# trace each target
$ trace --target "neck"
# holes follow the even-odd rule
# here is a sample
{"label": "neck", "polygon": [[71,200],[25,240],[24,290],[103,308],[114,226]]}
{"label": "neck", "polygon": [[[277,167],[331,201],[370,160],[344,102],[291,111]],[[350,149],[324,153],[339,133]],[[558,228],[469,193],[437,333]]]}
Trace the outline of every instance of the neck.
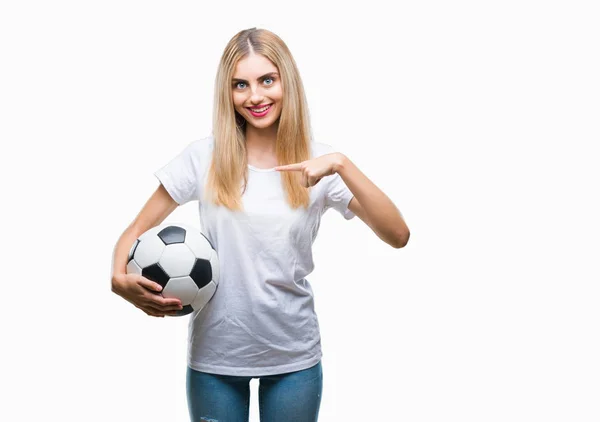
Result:
{"label": "neck", "polygon": [[274,153],[276,144],[278,126],[278,122],[266,128],[257,128],[247,123],[246,126],[245,138],[246,142],[246,147],[248,151],[252,150],[262,153]]}

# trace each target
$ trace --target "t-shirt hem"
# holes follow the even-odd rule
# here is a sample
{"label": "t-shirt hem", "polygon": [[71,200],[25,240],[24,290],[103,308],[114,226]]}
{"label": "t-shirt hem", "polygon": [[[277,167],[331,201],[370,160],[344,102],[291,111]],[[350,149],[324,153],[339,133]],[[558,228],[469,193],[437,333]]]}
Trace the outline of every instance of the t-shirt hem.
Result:
{"label": "t-shirt hem", "polygon": [[355,215],[348,207],[349,204],[352,199],[355,195],[351,192],[349,191],[346,195],[343,201],[344,207],[342,215],[347,220],[349,220],[355,217]]}
{"label": "t-shirt hem", "polygon": [[322,352],[320,352],[315,356],[306,360],[289,364],[264,367],[227,367],[200,363],[192,360],[188,360],[188,366],[194,370],[221,375],[244,376],[256,377],[274,375],[297,371],[307,369],[317,364],[322,359]]}

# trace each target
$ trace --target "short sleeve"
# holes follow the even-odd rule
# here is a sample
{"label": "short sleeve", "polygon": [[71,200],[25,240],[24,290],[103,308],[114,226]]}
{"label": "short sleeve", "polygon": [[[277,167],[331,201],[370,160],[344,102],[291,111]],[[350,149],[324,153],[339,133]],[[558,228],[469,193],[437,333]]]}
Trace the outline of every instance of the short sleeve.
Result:
{"label": "short sleeve", "polygon": [[[337,211],[347,220],[352,219],[356,215],[347,207],[354,195],[347,186],[341,176],[337,173],[326,177],[325,196],[325,212],[330,208],[333,208]],[[320,143],[318,155],[322,155],[337,152],[338,150],[327,144]]]}
{"label": "short sleeve", "polygon": [[204,140],[196,140],[187,145],[182,151],[165,165],[154,173],[157,178],[174,200],[180,205],[199,199],[201,166],[204,157],[202,156]]}
{"label": "short sleeve", "polygon": [[329,178],[326,191],[326,209],[333,208],[339,212],[347,221],[356,216],[348,207],[349,203],[354,196],[338,173],[333,175],[328,177]]}

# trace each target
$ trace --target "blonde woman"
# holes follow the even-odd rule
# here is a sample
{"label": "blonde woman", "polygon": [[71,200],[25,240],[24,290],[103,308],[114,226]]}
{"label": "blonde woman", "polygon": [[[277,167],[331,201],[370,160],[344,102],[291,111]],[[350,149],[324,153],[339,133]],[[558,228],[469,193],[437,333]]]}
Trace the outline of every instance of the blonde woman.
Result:
{"label": "blonde woman", "polygon": [[275,34],[264,29],[251,28],[238,33],[228,43],[221,58],[216,78],[212,135],[193,142],[155,173],[160,185],[118,241],[115,249],[112,290],[151,316],[164,317],[181,308],[179,301],[150,293],[161,289],[159,285],[141,276],[125,274],[128,250],[140,234],[163,221],[176,207],[191,201],[198,201],[201,227],[216,249],[220,263],[220,281],[217,291],[205,308],[190,315],[187,366],[187,396],[191,421],[248,421],[251,378],[259,378],[259,405],[261,422],[317,421],[322,393],[321,341],[311,286],[306,278],[314,269],[311,247],[317,235],[322,214],[332,207],[349,220],[356,215],[384,241],[396,249],[405,246],[409,237],[409,230],[399,210],[347,157],[330,146],[312,139],[304,88],[295,62],[285,43]]}

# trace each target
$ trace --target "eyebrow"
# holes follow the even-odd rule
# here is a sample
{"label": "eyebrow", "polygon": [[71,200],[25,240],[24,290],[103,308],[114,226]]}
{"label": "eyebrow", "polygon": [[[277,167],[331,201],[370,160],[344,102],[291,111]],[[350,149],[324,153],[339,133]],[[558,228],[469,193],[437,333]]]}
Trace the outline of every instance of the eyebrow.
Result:
{"label": "eyebrow", "polygon": [[[260,80],[269,76],[276,75],[280,75],[276,72],[270,72],[257,78],[257,80]],[[249,82],[245,80],[237,78],[233,78],[232,81],[233,82]]]}

